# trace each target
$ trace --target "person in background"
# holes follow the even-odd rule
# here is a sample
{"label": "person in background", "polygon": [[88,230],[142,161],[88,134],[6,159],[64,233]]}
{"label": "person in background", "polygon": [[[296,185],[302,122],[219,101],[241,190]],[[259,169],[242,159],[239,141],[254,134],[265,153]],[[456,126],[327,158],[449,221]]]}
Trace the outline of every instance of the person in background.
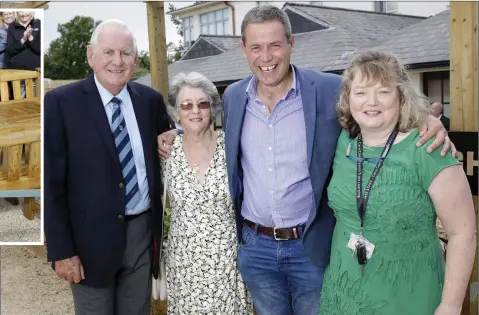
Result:
{"label": "person in background", "polygon": [[6,52],[8,33],[8,29],[10,24],[12,24],[15,20],[15,12],[13,11],[3,11],[5,12],[0,12],[1,16],[0,27],[0,63],[1,61],[2,65],[0,68],[4,68],[7,66],[8,62],[8,55]]}
{"label": "person in background", "polygon": [[[425,147],[417,147],[416,143],[420,138],[418,129],[430,113],[429,103],[414,87],[404,66],[396,56],[382,52],[365,52],[355,57],[343,75],[343,83],[338,107],[339,119],[343,129],[338,140],[333,163],[333,174],[328,187],[329,204],[336,218],[331,250],[331,259],[325,273],[321,301],[321,315],[402,315],[406,314],[435,315],[460,315],[476,252],[475,213],[471,192],[462,165],[448,152],[444,158],[440,156],[439,150],[427,154]],[[446,264],[436,230],[436,216],[440,219],[449,238]]]}
{"label": "person in background", "polygon": [[6,65],[6,59],[7,53],[6,55],[7,39],[7,31],[6,26],[2,18],[1,20],[0,18],[0,69],[3,69]]}
{"label": "person in background", "polygon": [[438,102],[434,102],[431,104],[432,114],[436,117],[440,119],[440,120],[443,124],[446,130],[449,131],[450,129],[450,120],[449,118],[444,116],[443,111],[443,107],[442,103]]}
{"label": "person in background", "polygon": [[[11,11],[6,12],[1,12],[0,27],[0,69],[6,68],[8,61],[8,54],[6,53],[7,41],[8,34],[7,31],[9,24],[15,20],[15,13]],[[4,199],[9,203],[15,206],[19,204],[19,199],[15,197],[9,197]],[[0,164],[2,164],[3,158],[3,150],[0,150]]]}
{"label": "person in background", "polygon": [[28,70],[35,70],[40,67],[41,45],[40,30],[41,26],[41,22],[39,19],[35,19],[33,12],[25,11],[20,11],[16,13],[16,20],[8,26],[8,31],[7,46],[6,51],[9,57],[7,68],[11,69]]}
{"label": "person in background", "polygon": [[15,11],[3,11],[2,14],[2,19],[5,25],[5,29],[8,29],[9,25],[13,23],[15,20],[16,15]]}

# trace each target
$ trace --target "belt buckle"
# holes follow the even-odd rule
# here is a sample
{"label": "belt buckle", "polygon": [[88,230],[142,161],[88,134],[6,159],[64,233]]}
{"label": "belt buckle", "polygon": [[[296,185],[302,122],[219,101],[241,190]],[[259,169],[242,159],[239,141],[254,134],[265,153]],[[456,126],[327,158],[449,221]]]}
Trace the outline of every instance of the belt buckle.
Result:
{"label": "belt buckle", "polygon": [[[284,240],[288,240],[287,238],[283,238],[277,237],[276,231],[277,229],[275,226],[273,229],[274,235],[274,239],[280,241]],[[296,230],[294,230],[295,237],[297,235],[296,232]]]}

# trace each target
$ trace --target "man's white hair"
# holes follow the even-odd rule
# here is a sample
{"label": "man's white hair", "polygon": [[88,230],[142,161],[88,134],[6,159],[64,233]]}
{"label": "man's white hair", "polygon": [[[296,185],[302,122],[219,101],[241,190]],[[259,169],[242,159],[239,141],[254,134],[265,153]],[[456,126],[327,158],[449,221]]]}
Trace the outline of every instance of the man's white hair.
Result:
{"label": "man's white hair", "polygon": [[96,46],[98,43],[98,35],[101,29],[106,26],[115,26],[119,28],[121,28],[128,32],[132,36],[133,40],[133,47],[135,56],[138,53],[137,48],[136,39],[133,33],[127,25],[127,24],[120,20],[114,19],[109,19],[102,22],[97,26],[93,32],[91,37],[90,44],[92,46]]}

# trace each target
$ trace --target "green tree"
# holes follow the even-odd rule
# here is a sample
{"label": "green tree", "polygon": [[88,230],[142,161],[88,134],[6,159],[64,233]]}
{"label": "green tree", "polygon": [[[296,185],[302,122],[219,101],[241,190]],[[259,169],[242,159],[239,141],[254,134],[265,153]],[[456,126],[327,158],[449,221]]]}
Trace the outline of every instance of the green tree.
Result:
{"label": "green tree", "polygon": [[134,74],[132,80],[135,80],[149,73],[150,73],[150,59],[149,52],[143,50],[139,52],[138,57],[138,62],[135,73]]}
{"label": "green tree", "polygon": [[138,67],[143,68],[150,69],[150,59],[149,52],[143,50],[139,52],[138,59]]}
{"label": "green tree", "polygon": [[[183,24],[181,19],[177,15],[171,14],[173,15],[170,15],[171,22],[176,26],[178,35],[183,36]],[[176,7],[170,2],[169,4],[168,2],[168,7],[169,11],[175,11],[176,9]]]}
{"label": "green tree", "polygon": [[89,66],[86,55],[86,50],[95,27],[102,21],[95,21],[93,18],[84,16],[76,16],[65,24],[59,24],[56,30],[60,33],[60,37],[52,41],[44,57],[45,78],[48,78],[56,80],[61,79],[83,79],[93,72]]}
{"label": "green tree", "polygon": [[180,40],[178,44],[179,45],[174,44],[173,42],[169,42],[167,45],[167,49],[168,63],[169,64],[173,63],[179,60],[183,55],[185,51],[182,41]]}

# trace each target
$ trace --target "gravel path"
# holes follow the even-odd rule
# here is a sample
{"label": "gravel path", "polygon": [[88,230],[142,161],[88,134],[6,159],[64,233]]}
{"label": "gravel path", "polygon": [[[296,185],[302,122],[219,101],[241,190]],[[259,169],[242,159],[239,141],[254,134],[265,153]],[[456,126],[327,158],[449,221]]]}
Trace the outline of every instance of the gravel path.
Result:
{"label": "gravel path", "polygon": [[4,199],[0,198],[0,242],[41,242],[41,219],[38,217],[31,221],[27,219],[23,216],[23,198],[20,198],[20,205],[14,206],[5,201]]}
{"label": "gravel path", "polygon": [[66,281],[57,278],[49,263],[46,260],[43,246],[1,246],[0,256],[1,262],[1,315],[74,315],[73,302],[69,285]]}
{"label": "gravel path", "polygon": [[[1,304],[0,315],[74,315],[74,310],[73,301],[69,285],[66,281],[57,278],[54,272],[51,268],[51,264],[46,262],[46,252],[44,246],[0,246],[0,266],[1,272],[0,277],[1,291],[0,306]],[[166,315],[166,302],[153,301],[150,315]]]}

